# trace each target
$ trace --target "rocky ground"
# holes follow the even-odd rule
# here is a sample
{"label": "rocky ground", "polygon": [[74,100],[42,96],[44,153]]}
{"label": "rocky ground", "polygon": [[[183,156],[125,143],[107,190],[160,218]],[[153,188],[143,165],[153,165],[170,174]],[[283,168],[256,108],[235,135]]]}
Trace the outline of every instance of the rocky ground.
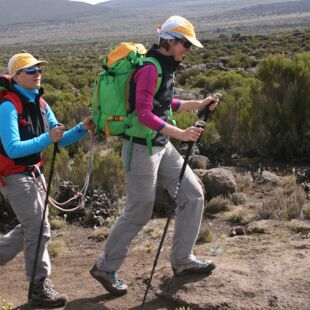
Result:
{"label": "rocky ground", "polygon": [[[196,257],[208,258],[216,261],[217,267],[210,276],[186,276],[177,278],[173,277],[168,258],[173,231],[173,220],[170,226],[160,257],[144,309],[175,309],[181,306],[193,309],[277,309],[310,310],[310,222],[301,211],[299,218],[288,221],[275,216],[270,219],[258,219],[257,210],[260,203],[277,195],[275,190],[285,188],[283,181],[278,178],[279,184],[267,174],[268,180],[264,179],[260,172],[260,178],[256,178],[247,190],[243,187],[243,201],[239,196],[239,203],[225,210],[215,212],[214,205],[207,203],[205,217],[202,224],[200,237],[195,248]],[[98,310],[109,309],[140,309],[148,277],[151,271],[156,251],[166,219],[152,219],[144,228],[134,241],[128,256],[119,273],[123,281],[129,285],[129,291],[127,295],[115,298],[108,293],[89,275],[89,271],[102,249],[109,230],[106,226],[99,228],[84,228],[78,224],[68,225],[53,231],[53,240],[49,251],[56,256],[52,258],[53,268],[52,279],[57,289],[70,295],[70,301],[64,309]],[[5,266],[0,266],[0,297],[13,304],[13,309],[27,309],[27,290],[22,253]],[[241,177],[234,174],[240,192]],[[232,211],[240,215],[232,220]],[[308,206],[308,199],[304,198],[303,205]],[[286,199],[293,198],[286,195]],[[231,197],[228,203],[232,204]],[[204,182],[208,182],[204,176]]]}

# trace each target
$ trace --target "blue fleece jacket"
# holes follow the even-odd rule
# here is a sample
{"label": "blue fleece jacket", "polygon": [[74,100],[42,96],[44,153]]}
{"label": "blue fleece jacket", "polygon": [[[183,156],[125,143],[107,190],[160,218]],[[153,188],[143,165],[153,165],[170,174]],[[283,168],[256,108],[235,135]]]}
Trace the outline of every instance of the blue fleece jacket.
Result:
{"label": "blue fleece jacket", "polygon": [[[18,126],[18,114],[13,104],[9,101],[4,101],[0,106],[0,138],[6,153],[11,159],[14,159],[27,156],[42,151],[49,146],[52,142],[48,132],[41,135],[35,138],[24,141],[21,141]],[[75,142],[86,135],[87,131],[83,129],[81,122],[79,124],[64,133],[63,138],[58,142],[59,146],[66,146]],[[28,90],[16,84],[13,86],[26,97],[31,103],[29,104],[34,104],[35,98],[38,93],[38,89],[32,90]],[[59,124],[54,114],[48,104],[46,104],[46,113],[49,124],[49,131],[58,124]]]}

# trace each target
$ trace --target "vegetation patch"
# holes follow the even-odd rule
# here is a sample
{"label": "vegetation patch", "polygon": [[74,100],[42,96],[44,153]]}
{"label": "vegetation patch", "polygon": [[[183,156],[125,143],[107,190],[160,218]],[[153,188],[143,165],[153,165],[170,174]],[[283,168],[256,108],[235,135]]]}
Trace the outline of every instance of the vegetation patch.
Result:
{"label": "vegetation patch", "polygon": [[210,214],[214,214],[225,211],[229,211],[231,207],[230,199],[223,197],[222,194],[211,199],[207,204],[205,209],[205,213],[206,215]]}
{"label": "vegetation patch", "polygon": [[55,258],[62,254],[64,250],[64,243],[60,241],[53,241],[55,242],[50,242],[48,246],[48,251],[51,257]]}
{"label": "vegetation patch", "polygon": [[287,188],[280,188],[275,190],[271,198],[265,200],[257,209],[257,215],[259,219],[278,219],[289,220],[300,217],[304,205],[306,201],[306,197],[305,193],[301,188],[296,185],[294,185]]}
{"label": "vegetation patch", "polygon": [[245,225],[251,222],[251,217],[248,211],[241,207],[237,207],[237,208],[231,211],[226,213],[225,216],[226,220],[233,224]]}
{"label": "vegetation patch", "polygon": [[303,214],[305,219],[310,220],[310,203],[306,203],[303,208]]}
{"label": "vegetation patch", "polygon": [[66,226],[66,222],[64,221],[65,220],[59,217],[57,217],[50,219],[50,225],[52,230],[58,230],[64,228]]}
{"label": "vegetation patch", "polygon": [[209,243],[213,241],[215,236],[214,237],[214,233],[207,228],[206,227],[202,227],[200,230],[197,240],[198,243]]}
{"label": "vegetation patch", "polygon": [[296,233],[306,234],[310,233],[310,225],[307,223],[297,220],[291,220],[287,225],[288,228],[292,231]]}

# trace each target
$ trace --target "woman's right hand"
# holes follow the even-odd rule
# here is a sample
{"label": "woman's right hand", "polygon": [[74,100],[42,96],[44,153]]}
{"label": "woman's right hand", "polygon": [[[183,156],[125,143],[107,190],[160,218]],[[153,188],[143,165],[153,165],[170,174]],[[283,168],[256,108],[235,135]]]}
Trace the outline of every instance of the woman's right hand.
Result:
{"label": "woman's right hand", "polygon": [[52,129],[49,131],[49,135],[53,143],[55,143],[62,139],[63,135],[65,131],[65,127],[62,125],[58,125],[56,126]]}

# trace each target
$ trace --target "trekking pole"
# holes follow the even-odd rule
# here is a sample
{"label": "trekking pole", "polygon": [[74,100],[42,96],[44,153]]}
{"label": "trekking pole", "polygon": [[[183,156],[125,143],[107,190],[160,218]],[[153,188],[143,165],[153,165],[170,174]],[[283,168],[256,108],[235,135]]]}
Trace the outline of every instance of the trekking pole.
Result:
{"label": "trekking pole", "polygon": [[[176,208],[176,201],[177,197],[181,184],[188,162],[194,143],[193,141],[188,143],[187,150],[178,180],[175,192],[172,198],[172,208],[170,209],[160,242],[156,255],[151,273],[149,278],[141,307],[141,310],[143,309],[146,299],[151,283],[159,257],[165,238],[169,225]],[[214,102],[212,100],[211,103],[198,113],[199,118],[203,117],[205,121],[199,120],[195,122],[194,126],[200,128],[205,128],[207,119],[211,115],[212,111],[209,110],[209,106]],[[222,97],[221,93],[216,93],[211,95],[217,99]],[[201,134],[197,141],[200,142]]]}
{"label": "trekking pole", "polygon": [[44,206],[42,219],[41,223],[40,228],[37,245],[35,254],[35,258],[33,268],[31,280],[28,293],[29,298],[35,281],[35,278],[38,260],[39,253],[42,237],[43,227],[47,209],[49,195],[51,187],[52,177],[53,177],[54,169],[56,158],[56,154],[60,152],[59,150],[58,143],[54,143],[54,147],[53,152],[50,169],[48,182]]}

